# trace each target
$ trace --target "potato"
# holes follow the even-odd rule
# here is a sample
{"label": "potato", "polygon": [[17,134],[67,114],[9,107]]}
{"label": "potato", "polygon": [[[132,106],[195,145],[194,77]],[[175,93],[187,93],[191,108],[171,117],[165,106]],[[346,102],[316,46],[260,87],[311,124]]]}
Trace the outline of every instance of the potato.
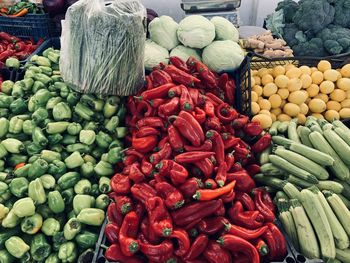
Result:
{"label": "potato", "polygon": [[266,110],[260,110],[259,114],[264,114],[270,116],[271,116],[271,115],[270,111]]}
{"label": "potato", "polygon": [[339,111],[340,117],[340,118],[344,119],[346,118],[350,118],[350,109],[348,108],[344,108]]}
{"label": "potato", "polygon": [[282,112],[281,108],[275,108],[270,110],[271,114],[274,114],[276,116],[280,115]]}
{"label": "potato", "polygon": [[335,86],[333,82],[328,80],[324,81],[320,84],[320,92],[324,94],[328,94],[332,93],[335,88]]}
{"label": "potato", "polygon": [[346,99],[346,92],[344,90],[340,89],[336,89],[330,94],[330,98],[335,101],[341,102]]}
{"label": "potato", "polygon": [[278,88],[274,83],[269,83],[265,85],[263,89],[263,96],[268,97],[269,97],[277,92]]}
{"label": "potato", "polygon": [[251,74],[252,76],[256,76],[258,73],[258,71],[256,70],[251,70]]}
{"label": "potato", "polygon": [[253,85],[252,91],[256,92],[257,95],[260,96],[262,95],[263,89],[261,86],[257,85],[255,85],[254,87]]}
{"label": "potato", "polygon": [[340,103],[336,101],[329,101],[326,103],[327,109],[328,110],[332,110],[339,111],[342,107]]}
{"label": "potato", "polygon": [[283,99],[281,103],[281,106],[280,106],[282,109],[287,102],[287,100]]}
{"label": "potato", "polygon": [[288,98],[288,101],[295,104],[299,105],[305,102],[308,97],[308,96],[307,92],[306,94],[302,91],[293,91],[295,92],[291,92]]}
{"label": "potato", "polygon": [[341,108],[350,108],[350,99],[345,99],[345,100],[341,102]]}
{"label": "potato", "polygon": [[283,113],[277,116],[277,120],[282,121],[280,122],[286,121],[290,121],[292,118],[286,114]]}
{"label": "potato", "polygon": [[300,112],[300,107],[297,105],[293,103],[286,103],[283,108],[283,112],[291,117],[296,117]]}
{"label": "potato", "polygon": [[342,76],[342,77],[349,78],[350,78],[350,64],[347,64],[343,66],[340,72]]}
{"label": "potato", "polygon": [[259,113],[260,109],[260,107],[258,103],[254,102],[252,102],[251,105],[251,110],[253,115],[255,115]]}
{"label": "potato", "polygon": [[288,86],[289,78],[287,76],[283,75],[280,75],[275,78],[275,84],[278,86],[276,87],[283,88],[287,88]]}
{"label": "potato", "polygon": [[275,116],[272,112],[270,115],[270,116],[272,120],[272,122],[275,122],[277,119],[276,114]]}
{"label": "potato", "polygon": [[304,74],[302,75],[301,75],[300,79],[302,83],[302,88],[305,89],[309,88],[312,83],[312,79],[310,75]]}
{"label": "potato", "polygon": [[350,89],[346,91],[347,97],[347,99],[350,99]]}
{"label": "potato", "polygon": [[256,85],[256,83],[254,77],[252,77],[251,80],[251,85],[252,87]]}
{"label": "potato", "polygon": [[318,119],[324,119],[324,116],[322,114],[318,113],[313,113],[310,115]]}
{"label": "potato", "polygon": [[312,78],[313,83],[318,85],[321,84],[324,79],[323,73],[319,71],[314,71],[316,72],[313,72],[311,76]]}
{"label": "potato", "polygon": [[317,67],[312,67],[310,69],[311,71],[311,76],[312,74],[312,73],[318,71]]}
{"label": "potato", "polygon": [[327,70],[331,69],[332,67],[330,62],[326,60],[322,60],[318,63],[317,67],[319,71],[324,72]]}
{"label": "potato", "polygon": [[311,100],[308,105],[309,108],[312,113],[321,113],[325,111],[327,107],[326,108],[326,103],[324,101],[320,99],[315,98]]}
{"label": "potato", "polygon": [[287,99],[289,95],[289,90],[287,89],[279,89],[277,92],[278,95],[283,99]]}
{"label": "potato", "polygon": [[307,66],[301,66],[299,69],[301,70],[302,74],[311,75],[312,71],[311,73],[311,68]]}
{"label": "potato", "polygon": [[291,78],[293,79],[289,79],[288,83],[288,87],[287,85],[289,91],[291,92],[299,90],[302,88],[302,83],[300,79],[296,78]]}
{"label": "potato", "polygon": [[337,82],[337,87],[345,91],[349,90],[350,88],[350,78],[340,78]]}
{"label": "potato", "polygon": [[306,103],[302,103],[299,107],[300,107],[300,113],[304,115],[308,115],[307,114],[309,110],[309,108]]}
{"label": "potato", "polygon": [[275,78],[280,75],[284,75],[285,73],[285,68],[283,66],[279,65],[279,66],[274,67],[272,74]]}
{"label": "potato", "polygon": [[273,94],[273,95],[269,97],[269,101],[271,105],[271,108],[279,108],[281,105],[282,101],[281,97],[277,94]]}
{"label": "potato", "polygon": [[290,70],[291,69],[297,67],[293,64],[287,64],[283,67],[285,67],[286,72]]}
{"label": "potato", "polygon": [[291,79],[292,78],[298,78],[302,75],[302,71],[299,68],[295,67],[293,68],[292,68],[288,70],[287,71],[285,75],[289,78]]}
{"label": "potato", "polygon": [[306,116],[303,114],[299,113],[297,116],[298,122],[298,124],[303,125],[305,124],[306,120]]}
{"label": "potato", "polygon": [[314,97],[314,98],[323,100],[326,104],[329,100],[329,99],[328,95],[320,93],[318,95]]}
{"label": "potato", "polygon": [[251,94],[251,98],[252,102],[257,102],[258,101],[258,97],[259,97],[256,92],[252,91]]}
{"label": "potato", "polygon": [[273,79],[272,75],[268,74],[266,74],[261,78],[261,82],[263,86],[264,85],[265,86],[266,84],[274,82],[274,77]]}
{"label": "potato", "polygon": [[259,122],[263,129],[267,129],[271,127],[272,123],[272,118],[269,116],[265,114],[257,114],[259,115],[255,115],[252,119],[252,121],[256,121]]}
{"label": "potato", "polygon": [[[261,78],[258,76],[253,76],[254,82],[255,80],[255,85],[261,85]],[[254,86],[253,84],[252,86]]]}
{"label": "potato", "polygon": [[329,110],[325,112],[324,116],[327,121],[331,122],[336,119],[339,120],[340,116],[340,115],[337,111],[333,110]]}
{"label": "potato", "polygon": [[324,79],[327,80],[334,82],[336,82],[340,77],[341,79],[341,74],[336,70],[332,69],[329,69],[324,72]]}
{"label": "potato", "polygon": [[269,101],[267,99],[263,99],[258,102],[259,103],[260,109],[265,110],[269,110],[271,109],[271,105]]}
{"label": "potato", "polygon": [[260,69],[259,69],[257,74],[261,79],[264,75],[268,74],[268,69],[266,68],[262,68]]}
{"label": "potato", "polygon": [[308,95],[309,97],[313,97],[317,95],[318,94],[320,89],[318,85],[316,84],[311,84],[309,88],[307,88]]}

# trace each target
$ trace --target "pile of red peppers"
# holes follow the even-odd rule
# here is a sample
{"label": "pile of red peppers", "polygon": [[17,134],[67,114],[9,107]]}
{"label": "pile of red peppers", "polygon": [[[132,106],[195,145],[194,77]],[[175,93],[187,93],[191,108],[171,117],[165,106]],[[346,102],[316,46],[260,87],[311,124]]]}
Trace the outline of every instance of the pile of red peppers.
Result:
{"label": "pile of red peppers", "polygon": [[248,117],[240,114],[230,105],[234,105],[235,83],[227,74],[219,75],[211,71],[202,63],[191,57],[186,63],[177,57],[170,57],[171,65],[161,65],[153,70],[147,77],[145,88],[136,97],[129,97],[127,104],[128,110],[127,123],[130,133],[127,139],[128,148],[123,152],[123,162],[118,165],[119,172],[111,178],[112,196],[114,200],[108,208],[108,223],[105,229],[105,234],[110,244],[104,255],[108,260],[122,262],[144,262],[227,263],[231,262],[248,263],[257,263],[261,261],[282,261],[286,255],[286,243],[283,235],[273,223],[275,219],[275,208],[269,194],[262,188],[257,188],[252,178],[260,169],[253,155],[262,151],[271,144],[270,134],[263,135],[263,131],[259,123],[249,121]]}

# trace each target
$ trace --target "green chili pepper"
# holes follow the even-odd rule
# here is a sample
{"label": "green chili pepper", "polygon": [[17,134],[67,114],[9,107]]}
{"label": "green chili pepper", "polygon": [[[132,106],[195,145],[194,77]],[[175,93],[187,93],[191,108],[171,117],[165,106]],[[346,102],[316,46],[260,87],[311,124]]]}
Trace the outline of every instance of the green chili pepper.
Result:
{"label": "green chili pepper", "polygon": [[53,240],[53,249],[54,251],[58,251],[61,245],[67,241],[64,237],[63,231],[59,232],[53,235],[52,242]]}
{"label": "green chili pepper", "polygon": [[46,236],[53,236],[60,231],[60,225],[59,221],[53,218],[47,218],[43,223],[41,230]]}
{"label": "green chili pepper", "polygon": [[21,228],[22,232],[29,234],[34,234],[38,232],[41,228],[43,223],[43,219],[41,215],[37,213],[34,214],[34,215],[27,217],[24,218],[21,222]]}
{"label": "green chili pepper", "polygon": [[50,218],[54,216],[53,212],[51,211],[47,204],[45,204],[37,206],[36,212],[40,214],[45,219]]}
{"label": "green chili pepper", "polygon": [[23,257],[25,253],[29,251],[30,248],[20,237],[16,236],[12,236],[5,242],[5,246],[8,252],[13,256],[17,258],[19,258]]}
{"label": "green chili pepper", "polygon": [[[62,141],[63,140],[63,136],[62,135],[57,133],[58,134],[55,134],[47,136],[48,141],[51,146],[56,145]],[[52,146],[51,149],[52,151]]]}
{"label": "green chili pepper", "polygon": [[109,150],[108,155],[108,162],[112,164],[117,164],[115,163],[121,162],[124,156],[122,152],[122,148],[120,147],[115,147],[117,148],[113,148]]}
{"label": "green chili pepper", "polygon": [[120,98],[115,96],[111,97],[109,97],[106,102],[104,106],[103,113],[105,118],[110,118],[116,113],[118,108],[118,104],[120,103]]}
{"label": "green chili pepper", "polygon": [[13,153],[19,153],[23,152],[25,148],[23,143],[20,141],[16,139],[10,138],[3,140],[1,143],[5,148],[8,152]]}
{"label": "green chili pepper", "polygon": [[67,130],[68,134],[72,135],[76,135],[80,133],[79,132],[82,130],[82,126],[78,123],[70,123],[67,128]]}
{"label": "green chili pepper", "polygon": [[92,110],[81,103],[77,103],[75,108],[74,110],[79,116],[88,121],[90,121],[94,113]]}
{"label": "green chili pepper", "polygon": [[37,126],[30,120],[27,120],[23,122],[23,126],[22,128],[24,133],[28,135],[32,135],[35,127]]}
{"label": "green chili pepper", "polygon": [[58,257],[58,253],[54,253],[50,254],[48,258],[47,257],[44,263],[61,263],[60,259]]}
{"label": "green chili pepper", "polygon": [[76,246],[74,242],[66,242],[60,246],[58,254],[59,259],[62,260],[63,263],[68,263],[75,262],[75,261],[77,257],[77,251]]}
{"label": "green chili pepper", "polygon": [[113,140],[111,136],[101,131],[96,135],[96,141],[99,147],[104,148],[108,148],[109,144],[112,143]]}
{"label": "green chili pepper", "polygon": [[114,170],[111,164],[107,162],[103,161],[100,161],[95,167],[94,169],[95,173],[99,176],[110,176],[114,174]]}
{"label": "green chili pepper", "polygon": [[80,94],[76,92],[70,92],[66,99],[68,104],[71,106],[75,106],[78,102],[80,98]]}
{"label": "green chili pepper", "polygon": [[54,177],[53,176],[49,174],[44,174],[46,175],[42,175],[40,178],[41,181],[43,186],[46,190],[49,190],[54,189],[55,185],[56,185],[56,181]]}
{"label": "green chili pepper", "polygon": [[124,120],[125,118],[125,117],[127,110],[124,104],[122,104],[117,113],[117,117],[118,116],[120,120]]}
{"label": "green chili pepper", "polygon": [[38,234],[33,237],[33,238],[30,245],[30,253],[33,259],[37,261],[42,261],[50,255],[51,251],[51,247],[43,234]]}
{"label": "green chili pepper", "polygon": [[93,149],[87,145],[80,143],[77,143],[69,145],[66,147],[66,151],[70,153],[77,151],[77,152],[82,153],[88,153]]}
{"label": "green chili pepper", "polygon": [[35,203],[36,204],[42,204],[46,202],[46,196],[44,188],[40,178],[38,178],[33,181],[30,182],[28,189],[28,195]]}
{"label": "green chili pepper", "polygon": [[110,198],[105,194],[103,194],[99,195],[96,199],[95,203],[95,207],[99,209],[105,210],[108,206],[110,202]]}
{"label": "green chili pepper", "polygon": [[111,192],[110,181],[111,180],[107,177],[102,176],[99,180],[99,190],[100,192],[106,194],[104,193],[108,193]]}
{"label": "green chili pepper", "polygon": [[48,204],[50,209],[55,213],[60,213],[64,211],[65,207],[65,205],[62,197],[59,191],[56,190],[48,193]]}
{"label": "green chili pepper", "polygon": [[101,226],[104,220],[105,216],[105,214],[103,210],[95,208],[85,208],[81,210],[77,217],[78,220],[82,223],[88,225],[97,226]]}
{"label": "green chili pepper", "polygon": [[65,134],[63,137],[62,144],[67,145],[75,144],[77,141],[77,136],[69,135],[70,134]]}
{"label": "green chili pepper", "polygon": [[78,181],[76,185],[74,187],[74,192],[77,194],[89,194],[91,190],[91,183],[90,181],[86,179],[81,179],[83,180]]}
{"label": "green chili pepper", "polygon": [[49,166],[47,162],[43,159],[39,158],[35,161],[34,161],[31,167],[31,168],[28,173],[28,178],[34,179],[39,177],[45,174],[48,170]]}
{"label": "green chili pepper", "polygon": [[41,73],[37,73],[34,75],[34,79],[41,82],[46,85],[50,84],[52,81],[52,79],[46,75]]}
{"label": "green chili pepper", "polygon": [[48,112],[45,108],[40,107],[34,111],[32,115],[32,119],[35,124],[37,125],[41,123],[46,119],[49,117],[49,113]]}
{"label": "green chili pepper", "polygon": [[72,113],[70,107],[65,102],[61,102],[54,106],[52,113],[53,115],[53,116],[56,121],[67,120],[68,120],[72,117]]}
{"label": "green chili pepper", "polygon": [[4,158],[8,153],[8,152],[5,147],[4,145],[0,144],[0,158]]}
{"label": "green chili pepper", "polygon": [[27,194],[28,190],[29,183],[27,179],[23,177],[19,177],[21,178],[14,178],[9,185],[10,193],[19,198],[21,198],[25,196]]}
{"label": "green chili pepper", "polygon": [[8,253],[6,249],[2,249],[4,250],[0,250],[0,262],[5,263],[12,263],[16,260],[15,259],[9,252]]}
{"label": "green chili pepper", "polygon": [[95,122],[91,122],[93,121],[85,123],[84,127],[82,128],[85,130],[92,130],[96,132],[97,130],[98,132],[99,127],[98,129],[98,124]]}
{"label": "green chili pepper", "polygon": [[81,223],[75,218],[70,218],[66,224],[65,224],[63,232],[64,232],[64,236],[66,240],[70,240],[74,239],[77,234],[81,231]]}
{"label": "green chili pepper", "polygon": [[75,195],[74,190],[73,188],[68,188],[70,189],[63,190],[61,194],[64,201],[66,207],[70,206],[70,204],[71,206],[73,201],[74,195]]}
{"label": "green chili pepper", "polygon": [[79,136],[79,141],[87,145],[92,145],[94,142],[96,138],[96,135],[94,131],[92,130],[81,130]]}
{"label": "green chili pepper", "polygon": [[0,138],[2,138],[8,133],[9,127],[9,120],[3,117],[1,117],[0,120],[0,128],[1,126],[0,133]]}
{"label": "green chili pepper", "polygon": [[114,116],[109,120],[108,121],[105,125],[105,127],[108,131],[112,133],[116,131],[116,129],[118,126],[120,122],[119,118],[118,116]]}
{"label": "green chili pepper", "polygon": [[28,143],[30,144],[26,145],[26,150],[28,155],[33,155],[38,154],[42,151],[43,147],[36,145],[38,144],[32,143]]}
{"label": "green chili pepper", "polygon": [[92,196],[88,195],[83,195],[79,194],[75,196],[73,200],[73,208],[76,215],[78,215],[82,209],[86,208],[90,208],[93,207],[95,200]]}
{"label": "green chili pepper", "polygon": [[53,162],[49,164],[48,173],[53,175],[57,178],[66,173],[66,166],[64,162],[58,160],[54,160]]}
{"label": "green chili pepper", "polygon": [[87,177],[88,178],[94,175],[94,166],[91,162],[87,162],[83,164],[82,165],[80,168],[80,172],[83,177]]}
{"label": "green chili pepper", "polygon": [[11,110],[13,114],[21,114],[26,112],[27,110],[27,103],[21,98],[19,98],[15,100],[10,104],[10,110]]}
{"label": "green chili pepper", "polygon": [[2,227],[7,228],[13,228],[17,226],[20,222],[20,220],[18,216],[17,217],[13,210],[10,210],[2,221]]}
{"label": "green chili pepper", "polygon": [[98,239],[98,235],[95,233],[88,231],[82,231],[82,232],[78,234],[75,238],[75,240],[78,246],[83,249],[86,249],[95,247],[96,244]]}
{"label": "green chili pepper", "polygon": [[2,82],[1,87],[1,92],[6,93],[4,94],[9,95],[11,94],[14,83],[14,82],[10,80],[5,80],[7,81]]}
{"label": "green chili pepper", "polygon": [[16,214],[15,215],[21,218],[22,217],[30,216],[34,214],[35,213],[35,209],[34,202],[30,197],[26,197],[18,200],[15,202],[13,207],[11,211],[12,211]]}
{"label": "green chili pepper", "polygon": [[39,146],[44,147],[48,144],[48,141],[41,129],[39,127],[35,127],[34,129],[32,138],[34,143]]}
{"label": "green chili pepper", "polygon": [[76,151],[74,152],[64,160],[65,164],[66,164],[67,168],[72,169],[79,167],[84,163],[84,159],[83,159],[78,151]]}

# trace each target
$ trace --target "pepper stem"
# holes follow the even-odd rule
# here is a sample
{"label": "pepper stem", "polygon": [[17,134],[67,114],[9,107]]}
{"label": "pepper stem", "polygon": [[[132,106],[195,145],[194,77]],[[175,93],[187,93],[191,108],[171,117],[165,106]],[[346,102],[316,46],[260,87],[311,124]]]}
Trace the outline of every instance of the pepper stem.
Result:
{"label": "pepper stem", "polygon": [[219,187],[223,187],[225,185],[224,181],[220,180],[218,180],[217,183]]}
{"label": "pepper stem", "polygon": [[122,215],[123,214],[127,214],[131,209],[131,204],[129,203],[125,203],[127,204],[123,204],[121,208]]}
{"label": "pepper stem", "polygon": [[224,245],[224,240],[221,236],[216,242],[220,244],[220,245]]}
{"label": "pepper stem", "polygon": [[159,170],[163,167],[163,163],[161,162],[157,164],[156,163],[155,168]]}
{"label": "pepper stem", "polygon": [[164,237],[167,237],[171,235],[172,233],[172,229],[170,228],[166,228],[164,229],[163,229],[162,233]]}
{"label": "pepper stem", "polygon": [[231,224],[229,223],[225,223],[223,222],[225,229],[225,231],[229,231],[231,228]]}
{"label": "pepper stem", "polygon": [[212,183],[208,182],[206,182],[205,185],[206,188],[211,189],[212,187]]}
{"label": "pepper stem", "polygon": [[174,209],[177,209],[183,206],[185,202],[184,200],[178,202],[174,205]]}
{"label": "pepper stem", "polygon": [[193,196],[193,198],[199,200],[200,198],[200,193],[201,192],[197,191],[196,192]]}
{"label": "pepper stem", "polygon": [[268,254],[269,253],[269,249],[266,245],[262,245],[259,249],[259,253],[264,256]]}
{"label": "pepper stem", "polygon": [[214,135],[215,134],[211,131],[207,131],[206,136],[208,139],[212,138]]}
{"label": "pepper stem", "polygon": [[133,242],[130,243],[129,247],[129,251],[132,253],[134,253],[138,251],[139,247],[138,243],[133,241]]}
{"label": "pepper stem", "polygon": [[189,111],[192,110],[192,107],[190,103],[186,102],[183,106],[183,108],[185,111]]}

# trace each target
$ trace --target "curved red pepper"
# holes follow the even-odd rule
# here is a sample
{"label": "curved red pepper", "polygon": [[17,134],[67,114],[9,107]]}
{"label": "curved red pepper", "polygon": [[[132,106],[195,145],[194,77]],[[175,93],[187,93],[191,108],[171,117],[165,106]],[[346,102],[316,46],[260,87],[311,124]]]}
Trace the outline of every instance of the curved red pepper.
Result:
{"label": "curved red pepper", "polygon": [[256,164],[251,164],[247,166],[246,169],[249,175],[252,176],[256,175],[256,174],[260,173],[260,166]]}
{"label": "curved red pepper", "polygon": [[132,146],[138,151],[142,153],[146,153],[152,151],[157,145],[158,141],[157,136],[153,135],[152,136],[148,136],[140,138],[133,137],[132,140]]}
{"label": "curved red pepper", "polygon": [[114,198],[116,205],[116,207],[117,211],[123,215],[127,214],[128,213],[132,210],[133,210],[133,203],[131,199],[127,196],[115,196]]}
{"label": "curved red pepper", "polygon": [[174,125],[170,125],[169,124],[168,129],[169,142],[174,151],[178,152],[182,152],[184,147],[184,145],[183,141],[179,132],[175,127]]}
{"label": "curved red pepper", "polygon": [[140,251],[145,255],[146,255],[149,260],[153,260],[155,262],[166,262],[172,255],[174,250],[172,242],[168,240],[166,240],[161,243],[156,245],[154,245],[140,241]]}
{"label": "curved red pepper", "polygon": [[138,103],[136,111],[137,116],[143,117],[147,117],[154,116],[154,110],[151,106],[147,101],[142,101]]}
{"label": "curved red pepper", "polygon": [[170,215],[167,210],[163,201],[160,197],[154,196],[156,197],[149,198],[146,202],[146,209],[148,212],[148,214],[150,226],[157,235],[166,237],[170,236],[173,231],[173,227],[172,222]]}
{"label": "curved red pepper", "polygon": [[190,240],[188,235],[186,231],[182,229],[175,229],[171,235],[170,234],[170,238],[176,239],[178,244],[178,248],[174,251],[174,254],[177,256],[182,257],[185,255],[186,255],[190,248]]}
{"label": "curved red pepper", "polygon": [[127,176],[117,173],[112,178],[110,184],[113,191],[118,194],[127,194],[130,192],[131,184],[130,180]]}
{"label": "curved red pepper", "polygon": [[120,227],[116,224],[112,222],[109,222],[105,227],[104,231],[106,238],[110,244],[113,244],[118,242],[118,237],[120,229]]}
{"label": "curved red pepper", "polygon": [[186,63],[187,62],[185,62],[180,58],[176,56],[171,56],[169,59],[170,63],[176,67],[177,68],[187,73],[191,72],[190,71]]}
{"label": "curved red pepper", "polygon": [[186,256],[185,255],[185,260],[193,260],[198,258],[205,250],[208,244],[209,240],[207,236],[203,234],[199,234],[193,242]]}
{"label": "curved red pepper", "polygon": [[158,164],[160,161],[164,159],[168,159],[172,154],[172,149],[170,145],[170,143],[165,143],[163,147],[160,147],[160,150],[158,152],[154,153],[150,156],[150,162],[154,164]]}
{"label": "curved red pepper", "polygon": [[157,192],[156,191],[153,187],[148,184],[144,183],[139,183],[141,184],[134,184],[131,188],[131,192],[133,197],[142,203],[145,204],[148,199],[156,196]]}
{"label": "curved red pepper", "polygon": [[[287,253],[286,241],[284,236],[278,228],[277,226],[272,223],[268,223],[265,225],[267,225],[273,236],[276,241],[277,247],[277,256],[276,260],[282,260],[284,259]],[[269,243],[268,246],[270,247]]]}
{"label": "curved red pepper", "polygon": [[127,213],[124,219],[122,225],[119,232],[119,242],[122,253],[127,256],[133,256],[139,249],[139,243],[137,239],[136,239],[138,231],[139,223],[139,219],[137,215],[134,211]]}
{"label": "curved red pepper", "polygon": [[262,189],[263,193],[262,194],[262,200],[265,205],[272,211],[273,211],[274,214],[276,208],[270,195],[265,189]]}
{"label": "curved red pepper", "polygon": [[241,192],[237,192],[236,195],[235,199],[236,201],[240,201],[246,210],[251,211],[255,211],[256,209],[254,202],[250,196],[246,193]]}
{"label": "curved red pepper", "polygon": [[256,153],[259,153],[263,151],[271,145],[272,139],[271,135],[268,133],[267,133],[261,137],[252,147],[252,151]]}
{"label": "curved red pepper", "polygon": [[227,166],[226,162],[221,162],[223,163],[219,163],[219,165],[217,173],[215,177],[215,181],[216,181],[219,187],[223,187],[225,184],[227,176]]}
{"label": "curved red pepper", "polygon": [[213,130],[209,130],[206,134],[206,137],[210,139],[213,143],[213,151],[215,152],[215,156],[216,160],[218,163],[219,164],[225,163],[225,149],[223,140],[221,136],[217,131]]}
{"label": "curved red pepper", "polygon": [[221,122],[225,123],[229,123],[238,118],[238,112],[229,105],[227,103],[223,103],[223,104],[218,105],[216,109],[216,115],[220,120]]}
{"label": "curved red pepper", "polygon": [[184,147],[187,152],[196,151],[211,151],[213,147],[213,144],[211,140],[205,140],[205,141],[202,145],[198,147],[187,145],[184,146]]}
{"label": "curved red pepper", "polygon": [[119,244],[115,243],[117,244],[113,244],[109,247],[107,249],[104,254],[105,258],[110,261],[115,262],[121,262],[136,263],[140,263],[144,262],[143,260],[136,257],[135,256],[131,257],[126,256],[123,254]]}
{"label": "curved red pepper", "polygon": [[229,223],[229,222],[225,217],[221,216],[215,216],[217,217],[207,218],[206,218],[202,220],[198,223],[198,230],[202,233],[209,235],[213,235],[219,232],[223,229],[224,229],[225,224]]}
{"label": "curved red pepper", "polygon": [[246,240],[252,240],[260,237],[267,231],[268,227],[266,226],[261,227],[254,230],[244,228],[244,227],[239,226],[231,224],[225,224],[225,232],[242,238]]}
{"label": "curved red pepper", "polygon": [[207,247],[204,251],[203,253],[205,258],[211,263],[231,263],[232,261],[230,252],[225,249],[221,246],[215,241],[214,240],[210,240]]}
{"label": "curved red pepper", "polygon": [[158,150],[162,149],[165,145],[167,142],[168,144],[169,138],[170,137],[166,136],[162,138],[159,142],[157,146]]}
{"label": "curved red pepper", "polygon": [[225,103],[218,97],[212,93],[208,92],[207,94],[206,92],[206,97],[211,100],[214,104],[214,106],[217,106]]}
{"label": "curved red pepper", "polygon": [[164,128],[164,124],[163,120],[159,117],[146,117],[141,119],[136,123],[136,127],[139,128],[146,126],[156,128]]}
{"label": "curved red pepper", "polygon": [[176,85],[172,83],[168,83],[161,86],[148,90],[145,91],[141,93],[140,97],[136,97],[140,100],[149,100],[167,97],[169,89],[175,86]]}
{"label": "curved red pepper", "polygon": [[165,71],[159,70],[153,70],[149,76],[153,84],[153,87],[156,88],[160,86],[164,85],[168,83],[172,83],[172,80],[170,76]]}
{"label": "curved red pepper", "polygon": [[131,165],[129,174],[129,178],[136,183],[139,183],[145,180],[145,176],[140,169],[140,164],[136,162]]}
{"label": "curved red pepper", "polygon": [[159,171],[159,174],[163,176],[170,176],[170,178],[173,184],[177,185],[181,184],[185,182],[188,176],[188,172],[185,167],[171,160],[162,160],[158,165],[157,163],[156,167]]}
{"label": "curved red pepper", "polygon": [[[150,227],[148,218],[146,216],[141,223],[141,227],[140,228],[142,233],[147,239],[147,240],[153,244],[158,244],[160,240],[160,239],[154,232]],[[141,250],[142,252],[142,247]]]}
{"label": "curved red pepper", "polygon": [[202,124],[204,123],[206,119],[206,115],[204,111],[198,107],[195,107],[193,112],[192,113],[192,114],[194,117],[198,122],[198,123]]}
{"label": "curved red pepper", "polygon": [[245,170],[241,170],[233,173],[227,173],[227,181],[229,182],[235,180],[236,182],[235,190],[242,192],[251,192],[256,186],[254,181]]}
{"label": "curved red pepper", "polygon": [[233,189],[232,191],[222,196],[221,198],[224,203],[230,203],[235,199],[236,193]]}
{"label": "curved red pepper", "polygon": [[250,229],[256,229],[262,226],[264,222],[264,217],[257,211],[245,211],[244,212],[242,203],[238,201],[236,201],[232,207],[228,210],[228,214],[230,218],[233,223]]}
{"label": "curved red pepper", "polygon": [[267,244],[269,248],[269,250],[268,259],[272,261],[273,260],[278,260],[279,256],[279,250],[278,252],[279,246],[277,243],[277,241],[271,231],[268,228],[262,237],[263,239]]}
{"label": "curved red pepper", "polygon": [[179,110],[180,100],[178,97],[174,97],[168,102],[164,104],[159,106],[158,109],[158,115],[163,118],[168,117],[168,116],[176,114]]}
{"label": "curved red pepper", "polygon": [[212,156],[216,153],[214,152],[210,152],[192,151],[194,152],[190,152],[182,153],[178,155],[174,158],[175,161],[181,163],[191,163],[199,161]]}
{"label": "curved red pepper", "polygon": [[154,135],[160,135],[160,132],[156,129],[152,127],[143,126],[145,127],[141,127],[135,134],[136,137],[138,138]]}
{"label": "curved red pepper", "polygon": [[224,140],[224,144],[225,150],[228,149],[229,149],[238,145],[241,139],[239,138],[231,137],[226,140]]}
{"label": "curved red pepper", "polygon": [[192,197],[196,192],[199,189],[203,187],[203,184],[201,180],[197,178],[193,177],[192,177],[179,186],[179,190],[180,190],[184,197],[188,198],[192,198]]}
{"label": "curved red pepper", "polygon": [[258,211],[263,215],[266,222],[272,222],[275,220],[275,216],[273,212],[273,211],[270,210],[268,206],[265,205],[262,199],[262,190],[260,189],[254,189],[253,194],[254,192],[254,199],[255,205]]}
{"label": "curved red pepper", "polygon": [[179,190],[168,183],[166,182],[160,182],[155,185],[155,188],[160,195],[164,200],[165,201],[165,205],[170,209],[177,209],[184,205],[185,201],[183,196]]}
{"label": "curved red pepper", "polygon": [[200,80],[185,72],[179,69],[172,65],[169,65],[164,68],[164,69],[171,77],[174,82],[185,85],[186,86],[194,86],[195,84],[200,82]]}
{"label": "curved red pepper", "polygon": [[202,172],[204,177],[207,178],[209,178],[212,174],[214,170],[214,165],[212,161],[208,158],[206,158],[201,160],[200,160],[194,163],[195,166]]}

